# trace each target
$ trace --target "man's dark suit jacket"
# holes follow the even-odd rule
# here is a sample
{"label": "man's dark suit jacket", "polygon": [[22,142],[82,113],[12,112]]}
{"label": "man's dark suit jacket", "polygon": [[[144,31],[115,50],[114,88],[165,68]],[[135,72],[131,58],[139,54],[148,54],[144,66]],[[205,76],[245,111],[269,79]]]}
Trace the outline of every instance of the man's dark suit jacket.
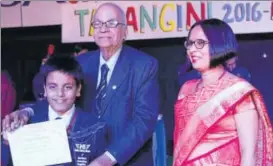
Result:
{"label": "man's dark suit jacket", "polygon": [[[104,153],[106,148],[108,144],[107,137],[107,128],[106,123],[100,122],[89,112],[84,112],[81,108],[77,107],[71,121],[71,130],[68,130],[68,138],[72,159],[71,163],[60,164],[63,166],[74,166],[81,165],[84,157],[87,161],[87,164],[96,158]],[[32,107],[35,113],[29,121],[29,125],[30,124],[48,121],[48,102],[44,100],[36,103]],[[2,165],[7,166],[12,165],[10,150],[8,145],[2,142]]]}
{"label": "man's dark suit jacket", "polygon": [[[107,149],[115,158],[119,165],[153,166],[153,160],[151,146],[151,139],[155,126],[159,108],[159,90],[157,77],[158,63],[154,58],[138,50],[127,46],[123,46],[110,80],[107,87],[105,100],[102,105],[105,112],[101,119],[105,120],[109,128],[110,145]],[[84,95],[83,106],[85,110],[94,113],[97,111],[94,105],[94,97],[96,94],[96,85],[97,85],[100,56],[100,50],[99,50],[89,52],[78,57],[78,60],[82,67],[85,75]]]}

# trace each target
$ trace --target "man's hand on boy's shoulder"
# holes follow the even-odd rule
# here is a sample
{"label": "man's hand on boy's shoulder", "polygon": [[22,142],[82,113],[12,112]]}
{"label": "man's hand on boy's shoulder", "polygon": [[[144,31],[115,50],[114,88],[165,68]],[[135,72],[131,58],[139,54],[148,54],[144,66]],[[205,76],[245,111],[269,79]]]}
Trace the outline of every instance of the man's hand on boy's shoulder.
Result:
{"label": "man's hand on boy's shoulder", "polygon": [[22,126],[26,124],[27,124],[28,121],[31,115],[31,110],[32,112],[34,111],[30,108],[25,108],[21,110],[17,110],[5,116],[5,117],[2,121],[2,128],[3,132],[9,131],[7,132],[9,132],[13,131]]}

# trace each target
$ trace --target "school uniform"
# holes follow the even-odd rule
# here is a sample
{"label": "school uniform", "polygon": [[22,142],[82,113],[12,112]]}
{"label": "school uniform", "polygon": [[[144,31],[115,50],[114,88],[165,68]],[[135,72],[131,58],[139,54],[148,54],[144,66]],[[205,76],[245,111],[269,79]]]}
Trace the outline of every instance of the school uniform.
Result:
{"label": "school uniform", "polygon": [[[107,130],[106,123],[102,121],[98,121],[92,114],[88,112],[84,112],[81,108],[74,106],[68,111],[63,115],[59,117],[57,113],[49,106],[48,102],[44,100],[45,101],[40,101],[35,104],[32,108],[35,113],[29,121],[29,124],[37,123],[42,122],[54,120],[62,120],[66,124],[69,144],[72,159],[72,163],[57,164],[64,166],[82,166],[87,165],[93,160],[104,153],[107,145]],[[3,141],[2,146],[2,166],[8,165],[12,165],[10,158],[11,158],[9,149],[7,143],[6,145]]]}

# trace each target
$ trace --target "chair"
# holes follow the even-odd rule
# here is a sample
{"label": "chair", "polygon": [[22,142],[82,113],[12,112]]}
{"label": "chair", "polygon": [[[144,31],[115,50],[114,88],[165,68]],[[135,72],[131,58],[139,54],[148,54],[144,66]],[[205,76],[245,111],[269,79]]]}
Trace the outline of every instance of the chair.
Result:
{"label": "chair", "polygon": [[167,157],[166,140],[165,127],[163,117],[161,114],[158,117],[157,121],[156,128],[153,134],[153,152],[154,166],[166,166],[167,164]]}

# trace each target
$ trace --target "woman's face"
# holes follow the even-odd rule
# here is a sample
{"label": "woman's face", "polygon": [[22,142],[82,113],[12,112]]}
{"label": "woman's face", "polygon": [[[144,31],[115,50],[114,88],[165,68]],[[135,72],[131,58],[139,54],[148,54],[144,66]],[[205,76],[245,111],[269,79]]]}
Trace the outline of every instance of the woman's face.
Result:
{"label": "woman's face", "polygon": [[210,67],[210,57],[209,46],[209,42],[200,25],[197,26],[192,29],[192,30],[188,39],[185,43],[185,46],[187,50],[187,53],[188,57],[190,60],[194,69],[198,70],[199,72],[203,72],[209,69]]}

